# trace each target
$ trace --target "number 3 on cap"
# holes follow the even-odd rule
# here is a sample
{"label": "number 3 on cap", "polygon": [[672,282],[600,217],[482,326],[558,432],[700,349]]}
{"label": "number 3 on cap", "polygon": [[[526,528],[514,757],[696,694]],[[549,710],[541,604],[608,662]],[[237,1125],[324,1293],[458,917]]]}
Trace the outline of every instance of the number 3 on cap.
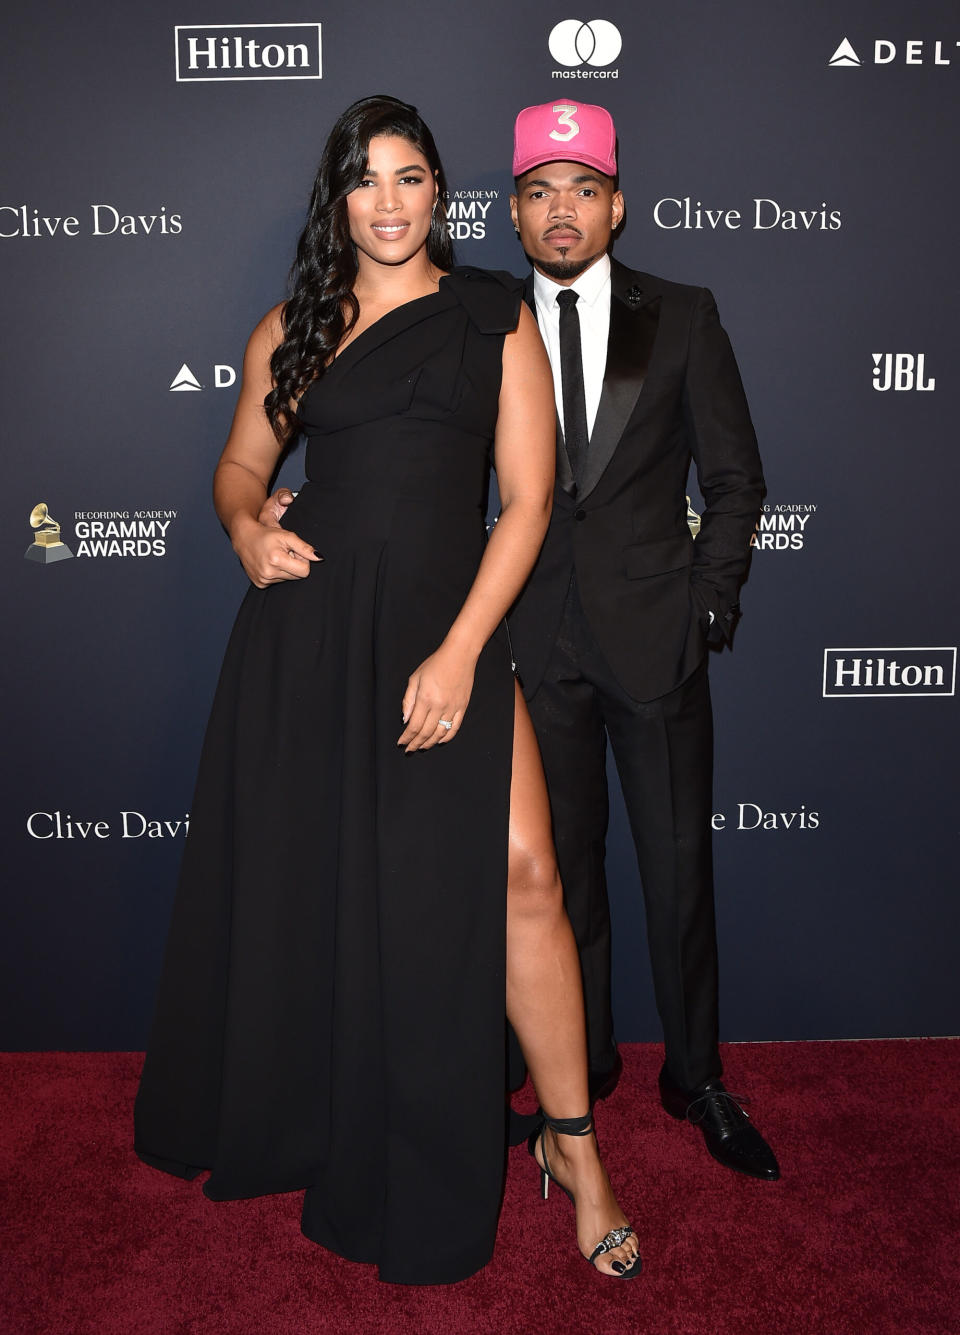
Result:
{"label": "number 3 on cap", "polygon": [[561,142],[567,142],[577,135],[580,130],[579,124],[573,119],[573,114],[578,110],[576,105],[559,104],[552,108],[554,114],[558,115],[558,126],[564,126],[565,133],[557,129],[550,131],[549,137]]}

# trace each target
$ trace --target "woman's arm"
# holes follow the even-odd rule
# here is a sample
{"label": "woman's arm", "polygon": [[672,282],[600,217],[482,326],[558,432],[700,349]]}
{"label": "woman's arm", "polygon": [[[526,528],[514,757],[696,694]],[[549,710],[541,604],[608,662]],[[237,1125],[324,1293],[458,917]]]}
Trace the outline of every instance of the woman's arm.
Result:
{"label": "woman's arm", "polygon": [[[454,739],[470,699],[476,662],[482,648],[517,597],[533,567],[547,529],[552,505],[556,449],[555,406],[552,375],[535,320],[524,303],[517,330],[504,338],[503,369],[495,443],[495,462],[502,509],[492,532],[470,592],[441,646],[411,675],[403,701],[404,730],[398,741],[409,753]],[[438,727],[441,717],[454,725],[448,731]]]}
{"label": "woman's arm", "polygon": [[259,589],[279,581],[302,578],[309,573],[310,563],[321,559],[307,543],[288,530],[261,523],[258,519],[281,448],[269,423],[262,401],[272,387],[270,360],[275,349],[282,340],[281,306],[276,306],[260,321],[249,338],[244,358],[241,387],[229,435],[215,472],[213,488],[215,509],[249,578]]}

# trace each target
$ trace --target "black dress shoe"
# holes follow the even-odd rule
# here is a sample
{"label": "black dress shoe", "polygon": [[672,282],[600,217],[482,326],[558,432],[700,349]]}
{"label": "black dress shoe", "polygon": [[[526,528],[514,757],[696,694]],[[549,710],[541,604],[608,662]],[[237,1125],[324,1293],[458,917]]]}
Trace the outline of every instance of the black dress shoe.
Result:
{"label": "black dress shoe", "polygon": [[710,1080],[694,1091],[685,1091],[673,1083],[664,1066],[659,1075],[659,1087],[662,1106],[670,1116],[678,1120],[687,1120],[701,1129],[709,1153],[724,1166],[762,1180],[774,1181],[780,1178],[779,1166],[771,1149],[752,1123],[737,1097],[727,1092],[721,1080]]}
{"label": "black dress shoe", "polygon": [[613,1065],[606,1071],[599,1072],[591,1070],[588,1074],[588,1082],[589,1096],[591,1105],[610,1096],[616,1087],[622,1074],[623,1064],[619,1051],[615,1051]]}

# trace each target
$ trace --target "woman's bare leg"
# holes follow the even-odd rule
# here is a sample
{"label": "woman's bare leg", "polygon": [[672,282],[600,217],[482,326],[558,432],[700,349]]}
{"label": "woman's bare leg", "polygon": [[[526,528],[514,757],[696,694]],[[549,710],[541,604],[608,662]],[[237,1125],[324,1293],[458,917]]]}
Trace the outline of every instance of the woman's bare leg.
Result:
{"label": "woman's bare leg", "polygon": [[[510,814],[507,914],[507,1013],[522,1048],[541,1106],[554,1118],[580,1117],[589,1111],[586,1041],[580,965],[574,938],[565,910],[551,829],[550,810],[539,751],[527,708],[517,689]],[[628,1223],[617,1203],[599,1156],[594,1136],[558,1136],[548,1128],[545,1139],[551,1171],[576,1197],[577,1236],[581,1251],[588,1256],[611,1229]],[[598,1268],[611,1274],[614,1262],[628,1266],[636,1250],[636,1237],[630,1237],[623,1245],[598,1258]]]}

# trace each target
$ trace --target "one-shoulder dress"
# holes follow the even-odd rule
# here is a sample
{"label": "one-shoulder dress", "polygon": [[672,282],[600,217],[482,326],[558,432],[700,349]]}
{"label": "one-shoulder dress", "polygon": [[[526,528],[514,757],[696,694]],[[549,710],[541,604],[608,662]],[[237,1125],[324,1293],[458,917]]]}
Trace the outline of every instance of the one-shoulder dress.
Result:
{"label": "one-shoulder dress", "polygon": [[449,744],[407,756],[399,747],[402,699],[410,673],[440,645],[470,589],[486,544],[485,513],[505,335],[517,325],[521,295],[515,279],[478,270],[454,270],[434,292],[395,309],[361,333],[303,395],[298,414],[307,439],[305,483],[283,521],[324,557],[304,579],[247,591],[230,639],[206,736],[155,1016],[136,1107],[136,1151],[147,1163],[186,1178],[211,1170],[203,1191],[216,1201],[306,1188],[301,1228],[309,1238],[352,1260],[378,1264],[381,1279],[407,1283],[452,1283],[485,1265],[493,1249],[505,1161],[505,942],[507,845],[515,685],[505,627],[498,628],[479,657],[473,693],[461,730]]}

